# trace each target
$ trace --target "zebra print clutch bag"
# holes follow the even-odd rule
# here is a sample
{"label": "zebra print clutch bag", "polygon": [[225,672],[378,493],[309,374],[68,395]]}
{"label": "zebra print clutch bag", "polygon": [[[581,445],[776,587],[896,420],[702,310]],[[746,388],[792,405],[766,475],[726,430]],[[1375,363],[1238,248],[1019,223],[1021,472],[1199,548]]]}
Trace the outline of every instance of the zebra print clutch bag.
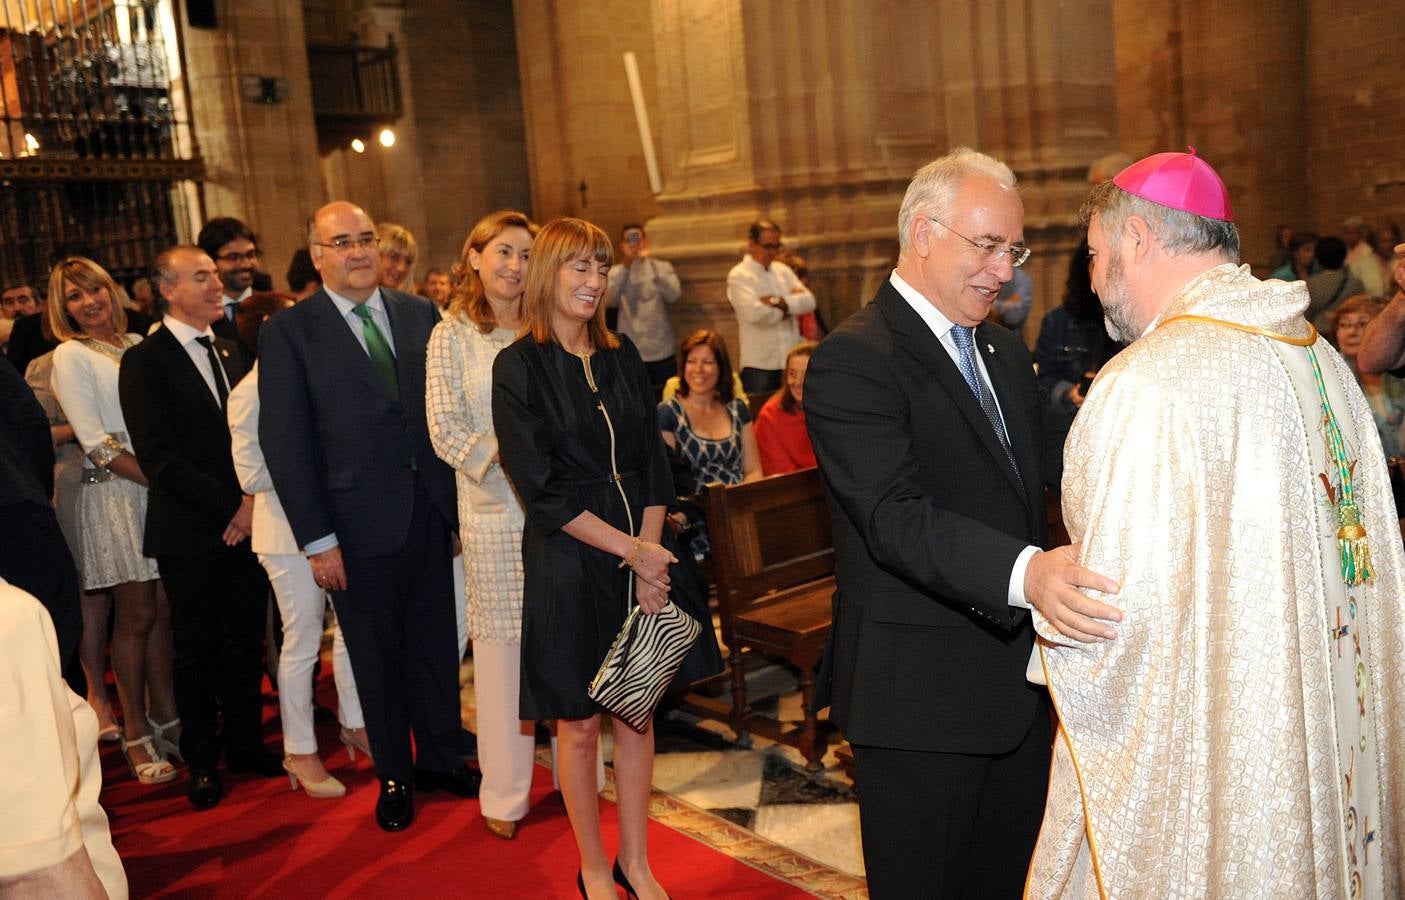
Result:
{"label": "zebra print clutch bag", "polygon": [[645,615],[638,606],[632,607],[621,629],[588,688],[588,696],[640,733],[644,732],[662,695],[681,667],[688,653],[701,633],[702,625],[670,601],[659,614]]}

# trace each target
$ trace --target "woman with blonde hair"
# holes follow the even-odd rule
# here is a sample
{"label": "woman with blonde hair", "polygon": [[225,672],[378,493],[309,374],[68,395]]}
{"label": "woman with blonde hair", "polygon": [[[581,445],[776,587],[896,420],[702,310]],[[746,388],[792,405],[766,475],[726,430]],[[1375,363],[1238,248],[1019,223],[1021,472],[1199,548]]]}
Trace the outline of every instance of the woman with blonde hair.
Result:
{"label": "woman with blonde hair", "polygon": [[123,751],[133,775],[144,784],[165,783],[177,777],[165,754],[178,753],[175,734],[179,726],[173,688],[173,650],[169,608],[157,588],[157,563],[142,553],[148,487],[128,437],[118,394],[118,372],[123,354],[141,338],[125,333],[124,293],[98,264],[85,257],[61,259],[49,276],[46,323],[60,344],[54,351],[51,385],[87,459],[80,478],[78,531],[82,564],[80,580],[85,591],[112,591],[115,620],[111,647],[112,665],[123,712]]}
{"label": "woman with blonde hair", "polygon": [[[605,328],[603,302],[613,252],[608,235],[583,219],[561,218],[547,224],[536,237],[523,298],[521,337],[497,356],[493,373],[493,417],[502,463],[526,510],[523,544],[524,586],[520,718],[558,720],[560,786],[582,862],[576,885],[583,897],[615,897],[615,883],[641,898],[666,896],[650,869],[645,841],[654,747],[652,722],[640,733],[611,716],[620,831],[618,856],[611,870],[600,828],[595,770],[603,709],[588,696],[587,688],[635,602],[645,615],[659,614],[670,601],[698,620],[708,622],[706,607],[681,570],[663,523],[674,490],[656,421],[649,376],[634,345]],[[679,675],[683,682],[716,673],[722,667],[711,629],[706,627]]]}
{"label": "woman with blonde hair", "polygon": [[383,287],[395,290],[409,289],[414,285],[409,279],[417,257],[417,245],[413,234],[403,226],[388,221],[377,224],[375,231],[380,256],[379,283]]}
{"label": "woman with blonde hair", "polygon": [[492,366],[497,354],[514,340],[521,323],[521,296],[536,227],[524,213],[501,210],[481,219],[470,232],[455,267],[447,314],[430,335],[426,371],[426,408],[430,438],[437,455],[456,470],[467,635],[474,643],[474,686],[477,709],[478,762],[483,776],[478,797],[487,830],[498,837],[511,840],[528,809],[535,747],[532,731],[523,731],[518,715],[522,589],[521,539],[524,513],[499,463],[491,412]]}

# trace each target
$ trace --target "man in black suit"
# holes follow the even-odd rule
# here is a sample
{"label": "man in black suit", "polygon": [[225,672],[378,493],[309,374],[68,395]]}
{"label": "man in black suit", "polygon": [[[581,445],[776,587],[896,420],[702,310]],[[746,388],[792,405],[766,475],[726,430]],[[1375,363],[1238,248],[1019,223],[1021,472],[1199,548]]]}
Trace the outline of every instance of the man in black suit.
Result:
{"label": "man in black suit", "polygon": [[910,185],[901,208],[899,266],[871,303],[837,328],[812,357],[805,385],[806,418],[827,491],[837,556],[833,627],[815,705],[832,704],[831,716],[854,747],[867,875],[873,897],[1018,897],[1043,814],[1050,746],[1047,697],[1024,678],[1033,643],[1029,604],[1059,623],[1076,616],[1089,633],[1104,637],[1111,629],[1082,616],[1116,617],[1111,609],[1082,596],[1072,585],[1111,588],[1111,582],[1076,567],[1063,550],[1044,553],[1044,483],[1056,477],[1060,448],[1042,441],[1038,386],[1027,350],[1008,329],[983,323],[1000,289],[1029,254],[1023,243],[1023,208],[1008,166],[963,147],[921,169]]}
{"label": "man in black suit", "polygon": [[[451,571],[451,533],[458,527],[453,472],[431,450],[424,404],[426,347],[440,313],[429,300],[378,287],[379,257],[373,223],[360,208],[341,201],[319,209],[310,226],[311,253],[324,287],[305,301],[268,319],[260,333],[260,439],[272,479],[296,538],[309,557],[317,581],[331,592],[352,662],[381,789],[376,821],[389,832],[408,827],[413,817],[413,789],[445,789],[462,796],[476,796],[479,778],[458,753],[461,724],[458,695],[456,622]],[[413,729],[417,759],[411,757],[410,734]]]}
{"label": "man in black suit", "polygon": [[271,289],[271,280],[256,268],[262,256],[255,233],[242,221],[231,217],[218,217],[208,221],[198,234],[196,243],[216,264],[222,286],[222,318],[214,322],[212,327],[216,336],[232,341],[239,347],[247,364],[251,365],[257,354],[257,348],[244,342],[236,326],[236,311],[241,303],[257,290]]}
{"label": "man in black suit", "polygon": [[156,260],[154,286],[167,306],[161,327],[123,357],[118,383],[122,409],[139,462],[150,484],[143,553],[157,560],[171,606],[175,651],[175,689],[182,725],[181,752],[190,769],[189,799],[199,810],[217,805],[224,793],[216,767],[222,747],[229,771],[253,771],[270,778],[283,774],[281,764],[265,747],[261,734],[262,638],[269,584],[248,543],[253,499],[242,493],[233,467],[224,400],[247,370],[236,346],[212,333],[211,324],[222,317],[219,278],[213,261],[197,247],[176,247],[163,252]]}
{"label": "man in black suit", "polygon": [[0,358],[0,577],[36,597],[48,610],[55,628],[63,676],[78,694],[86,684],[77,656],[82,627],[78,582],[73,559],[50,501],[54,485],[54,452],[47,415],[27,383],[9,362]]}

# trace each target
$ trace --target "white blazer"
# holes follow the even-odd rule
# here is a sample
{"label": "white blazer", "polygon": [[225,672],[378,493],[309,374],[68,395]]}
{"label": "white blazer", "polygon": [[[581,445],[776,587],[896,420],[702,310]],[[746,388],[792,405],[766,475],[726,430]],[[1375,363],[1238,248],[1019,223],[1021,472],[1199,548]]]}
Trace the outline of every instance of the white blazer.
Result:
{"label": "white blazer", "polygon": [[258,438],[259,398],[257,383],[258,368],[256,363],[249,373],[230,392],[227,399],[227,413],[231,432],[233,464],[243,491],[254,496],[251,544],[254,553],[268,555],[301,555],[302,551],[295,538],[268,471]]}

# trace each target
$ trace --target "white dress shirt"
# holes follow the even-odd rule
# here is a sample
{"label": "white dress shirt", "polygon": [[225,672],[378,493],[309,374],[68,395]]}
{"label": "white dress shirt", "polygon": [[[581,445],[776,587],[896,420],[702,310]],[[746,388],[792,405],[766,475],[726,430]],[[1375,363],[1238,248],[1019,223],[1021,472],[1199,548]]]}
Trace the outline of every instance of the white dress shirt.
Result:
{"label": "white dress shirt", "polygon": [[[215,400],[219,404],[219,393],[214,379],[218,377],[224,385],[227,396],[230,386],[222,365],[218,373],[212,370],[209,357],[204,347],[196,341],[197,337],[207,337],[214,341],[216,336],[208,325],[202,331],[167,314],[162,321],[164,327],[168,329],[181,345],[194,363]],[[224,358],[229,355],[227,349],[216,347],[215,352]]]}
{"label": "white dress shirt", "polygon": [[[749,254],[729,271],[727,279],[727,296],[736,313],[739,329],[739,368],[752,368],[764,370],[783,370],[787,353],[801,339],[796,317],[815,310],[815,298],[788,266],[778,261],[773,261],[767,270]],[[759,299],[764,296],[778,296],[786,299],[787,311],[765,304]]]}
{"label": "white dress shirt", "polygon": [[[958,349],[951,335],[953,323],[938,310],[936,306],[905,281],[894,271],[890,277],[890,283],[930,329],[959,371],[961,367]],[[1007,592],[1007,603],[1012,606],[1030,609],[1023,587],[1025,574],[1030,559],[1040,550],[1032,545],[1025,548],[1017,558],[1012,569]],[[989,389],[999,411],[999,398],[993,387],[980,352],[974,354],[981,378]],[[1002,425],[1004,422],[1003,411],[1000,411]]]}
{"label": "white dress shirt", "polygon": [[224,314],[227,321],[234,322],[237,309],[240,303],[247,298],[253,293],[253,287],[246,287],[237,297],[231,297],[226,294],[222,294],[221,298]]}
{"label": "white dress shirt", "polygon": [[[354,311],[358,304],[324,286],[324,290],[333,302],[363,350],[369,353],[365,338],[363,322]],[[384,337],[393,354],[395,354],[395,346],[387,311],[379,286],[363,304],[371,311],[373,321]]]}

